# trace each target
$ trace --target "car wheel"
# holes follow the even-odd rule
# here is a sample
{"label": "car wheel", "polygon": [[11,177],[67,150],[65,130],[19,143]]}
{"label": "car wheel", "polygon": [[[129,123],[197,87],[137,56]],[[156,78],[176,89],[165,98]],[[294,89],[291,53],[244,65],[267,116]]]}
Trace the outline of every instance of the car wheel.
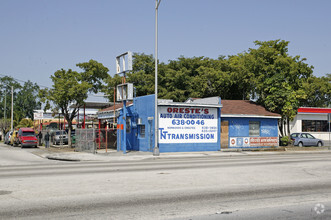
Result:
{"label": "car wheel", "polygon": [[318,142],[317,145],[318,147],[322,147],[323,146],[321,142]]}
{"label": "car wheel", "polygon": [[299,142],[298,146],[301,147],[303,147],[303,143],[301,142]]}

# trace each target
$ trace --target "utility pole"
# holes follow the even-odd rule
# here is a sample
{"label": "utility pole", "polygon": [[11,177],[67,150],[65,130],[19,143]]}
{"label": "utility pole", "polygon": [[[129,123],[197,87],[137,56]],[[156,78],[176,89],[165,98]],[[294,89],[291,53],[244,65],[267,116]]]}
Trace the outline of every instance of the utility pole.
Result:
{"label": "utility pole", "polygon": [[13,86],[11,86],[11,131],[13,131]]}
{"label": "utility pole", "polygon": [[4,109],[4,122],[6,126],[6,89],[5,87],[5,91],[4,94],[5,92],[5,96]]}
{"label": "utility pole", "polygon": [[160,4],[161,0],[156,0],[155,13],[155,119],[154,117],[155,123],[155,143],[153,151],[153,156],[159,156],[158,139],[158,96],[158,86],[157,88],[158,82],[158,8]]}

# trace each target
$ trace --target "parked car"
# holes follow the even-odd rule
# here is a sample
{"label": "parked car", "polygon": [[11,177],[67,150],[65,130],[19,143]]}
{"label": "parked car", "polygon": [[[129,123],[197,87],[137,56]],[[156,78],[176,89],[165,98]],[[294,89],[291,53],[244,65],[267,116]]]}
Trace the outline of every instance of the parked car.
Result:
{"label": "parked car", "polygon": [[5,136],[4,143],[6,144],[10,144],[11,134],[12,136],[12,131],[8,131]]}
{"label": "parked car", "polygon": [[34,129],[30,128],[20,128],[19,130],[14,144],[19,145],[22,147],[20,148],[27,147],[37,147],[38,140],[35,133]]}
{"label": "parked car", "polygon": [[305,146],[317,146],[319,147],[324,145],[323,140],[315,138],[314,136],[309,133],[294,133],[290,135],[292,142],[293,140],[293,145],[296,146],[302,147]]}
{"label": "parked car", "polygon": [[67,131],[61,130],[55,130],[57,131],[52,131],[51,134],[51,140],[53,144],[53,145],[62,144],[60,143],[64,144],[68,144],[68,136],[66,132]]}

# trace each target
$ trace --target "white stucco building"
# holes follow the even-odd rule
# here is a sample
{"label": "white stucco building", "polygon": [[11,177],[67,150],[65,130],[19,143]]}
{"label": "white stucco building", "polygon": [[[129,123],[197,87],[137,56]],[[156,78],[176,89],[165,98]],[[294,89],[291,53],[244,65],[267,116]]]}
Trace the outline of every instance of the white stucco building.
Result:
{"label": "white stucco building", "polygon": [[298,109],[298,113],[295,118],[291,123],[290,121],[290,131],[291,133],[302,132],[308,132],[310,133],[317,138],[324,140],[325,142],[329,142],[330,140],[330,123],[329,125],[331,118],[331,108],[318,108],[302,107]]}

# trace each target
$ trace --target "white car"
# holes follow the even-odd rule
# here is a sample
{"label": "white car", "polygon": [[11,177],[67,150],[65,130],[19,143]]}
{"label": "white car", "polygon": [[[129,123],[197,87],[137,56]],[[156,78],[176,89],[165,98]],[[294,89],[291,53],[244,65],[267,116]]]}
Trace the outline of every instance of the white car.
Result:
{"label": "white car", "polygon": [[13,132],[11,131],[10,131],[6,133],[4,141],[5,144],[10,144],[10,142],[11,136]]}

